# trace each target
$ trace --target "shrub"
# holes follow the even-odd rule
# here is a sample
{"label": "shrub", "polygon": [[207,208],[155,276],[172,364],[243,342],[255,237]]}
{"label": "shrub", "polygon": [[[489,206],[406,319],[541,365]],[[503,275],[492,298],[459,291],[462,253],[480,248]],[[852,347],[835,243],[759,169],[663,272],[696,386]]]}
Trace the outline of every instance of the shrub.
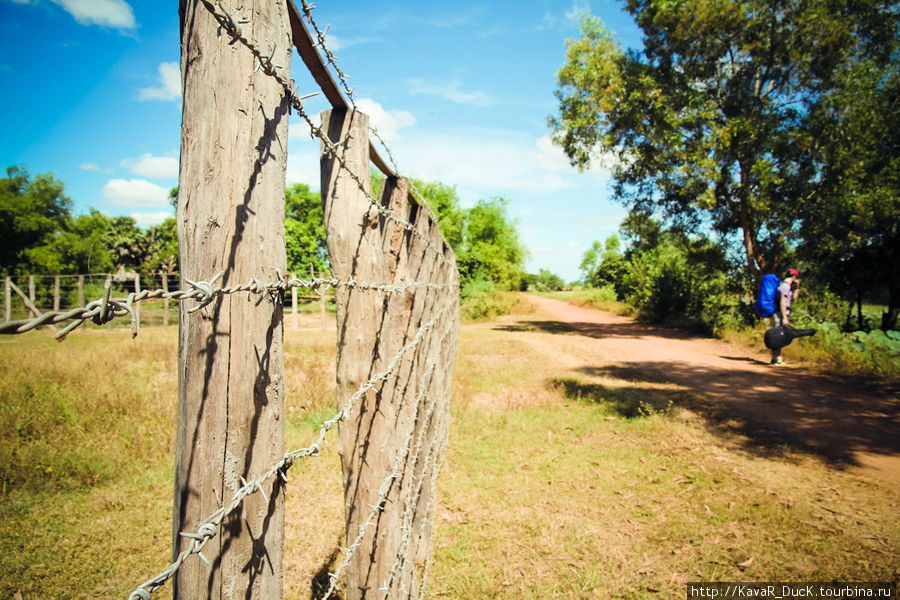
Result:
{"label": "shrub", "polygon": [[492,281],[480,279],[464,284],[461,293],[461,317],[468,320],[489,319],[498,316],[508,314],[520,303],[520,297],[514,292],[499,291]]}

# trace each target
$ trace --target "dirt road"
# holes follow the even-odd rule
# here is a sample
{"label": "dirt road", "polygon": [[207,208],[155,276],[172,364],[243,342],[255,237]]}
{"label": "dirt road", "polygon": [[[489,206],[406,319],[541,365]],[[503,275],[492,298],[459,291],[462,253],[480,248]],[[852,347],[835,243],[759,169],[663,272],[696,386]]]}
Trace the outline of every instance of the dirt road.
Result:
{"label": "dirt road", "polygon": [[539,310],[526,325],[535,329],[577,336],[580,360],[588,359],[597,372],[618,373],[628,377],[655,378],[683,386],[700,394],[707,413],[725,420],[733,416],[742,421],[757,443],[769,443],[775,446],[787,441],[795,448],[821,456],[841,468],[860,467],[900,488],[900,399],[894,394],[874,389],[859,382],[795,367],[773,367],[768,364],[768,352],[761,346],[759,352],[752,352],[720,341],[640,324],[626,318],[569,304],[562,301],[528,295],[527,299]]}

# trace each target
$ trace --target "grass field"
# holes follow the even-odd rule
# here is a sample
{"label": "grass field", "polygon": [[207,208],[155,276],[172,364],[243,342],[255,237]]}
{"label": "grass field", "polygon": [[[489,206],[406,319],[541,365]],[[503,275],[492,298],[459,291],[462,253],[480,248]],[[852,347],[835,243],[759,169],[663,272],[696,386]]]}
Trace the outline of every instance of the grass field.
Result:
{"label": "grass field", "polygon": [[[482,323],[464,326],[455,376],[450,444],[442,477],[427,595],[437,598],[684,598],[687,581],[895,581],[900,580],[898,491],[860,471],[839,469],[791,447],[775,453],[756,452],[712,427],[690,409],[692,392],[663,383],[648,385],[605,379],[602,386],[541,348],[543,338],[527,339],[508,316],[503,327]],[[176,394],[176,329],[145,328],[135,341],[126,330],[85,330],[58,345],[46,330],[0,340],[0,599],[125,597],[139,584],[165,567],[170,559],[172,475]],[[287,489],[285,599],[305,599],[341,542],[341,481],[333,437],[322,456],[294,466]],[[290,448],[306,444],[333,409],[334,332],[317,329],[317,322],[308,329],[286,330],[287,437]]]}

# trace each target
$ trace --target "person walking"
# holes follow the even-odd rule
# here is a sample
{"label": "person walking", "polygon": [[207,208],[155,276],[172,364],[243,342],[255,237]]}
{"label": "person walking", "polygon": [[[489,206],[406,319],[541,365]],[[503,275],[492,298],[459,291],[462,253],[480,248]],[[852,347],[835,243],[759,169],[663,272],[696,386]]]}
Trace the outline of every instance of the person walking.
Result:
{"label": "person walking", "polygon": [[[785,274],[784,278],[778,287],[776,295],[776,305],[775,310],[772,316],[772,324],[774,328],[790,325],[790,318],[791,306],[798,296],[800,280],[799,271],[795,268],[790,268]],[[774,366],[784,366],[785,364],[781,356],[781,347],[771,349],[772,357],[771,364]]]}

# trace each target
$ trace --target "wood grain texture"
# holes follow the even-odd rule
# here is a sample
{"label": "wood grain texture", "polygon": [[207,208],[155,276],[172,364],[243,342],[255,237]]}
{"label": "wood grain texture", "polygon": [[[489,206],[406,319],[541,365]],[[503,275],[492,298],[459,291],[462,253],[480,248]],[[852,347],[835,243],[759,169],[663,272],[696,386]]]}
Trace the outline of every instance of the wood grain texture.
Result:
{"label": "wood grain texture", "polygon": [[[288,103],[275,79],[255,70],[255,59],[241,43],[232,44],[205,7],[195,0],[181,0],[183,120],[177,217],[182,277],[207,281],[220,273],[219,285],[276,280],[276,270],[285,271],[284,193],[287,150]],[[222,297],[200,311],[189,315],[183,302],[180,307],[179,392],[173,532],[175,555],[189,543],[177,533],[194,530],[198,523],[229,502],[244,478],[257,478],[284,455],[282,305],[267,297],[261,303],[241,293]],[[175,598],[263,598],[269,600],[282,598],[283,493],[277,477],[264,486],[268,502],[259,494],[250,495],[203,550],[211,566],[192,556],[176,574]],[[291,42],[285,3],[223,0],[222,5],[233,17],[246,19],[242,32],[262,48],[275,48],[274,62],[289,70]]]}
{"label": "wood grain texture", "polygon": [[[459,333],[458,276],[452,251],[446,246],[431,212],[410,199],[408,180],[389,176],[379,200],[398,219],[413,224],[418,236],[396,221],[380,215],[367,196],[371,196],[369,168],[368,117],[357,111],[335,110],[321,114],[330,139],[342,154],[339,162],[322,149],[322,187],[326,232],[334,276],[345,281],[351,279],[399,285],[415,282],[449,284],[443,289],[422,288],[394,293],[342,288],[336,289],[338,349],[337,364],[337,397],[339,405],[374,375],[383,372],[401,349],[420,335],[418,347],[402,356],[389,377],[364,396],[341,427],[339,441],[345,488],[346,545],[352,545],[363,526],[366,532],[347,569],[346,600],[382,598],[387,587],[389,598],[418,598],[422,564],[429,548],[435,481],[446,443],[449,419],[449,386]],[[363,190],[339,165],[340,161],[360,176],[367,189]],[[371,506],[382,507],[372,516]]]}

